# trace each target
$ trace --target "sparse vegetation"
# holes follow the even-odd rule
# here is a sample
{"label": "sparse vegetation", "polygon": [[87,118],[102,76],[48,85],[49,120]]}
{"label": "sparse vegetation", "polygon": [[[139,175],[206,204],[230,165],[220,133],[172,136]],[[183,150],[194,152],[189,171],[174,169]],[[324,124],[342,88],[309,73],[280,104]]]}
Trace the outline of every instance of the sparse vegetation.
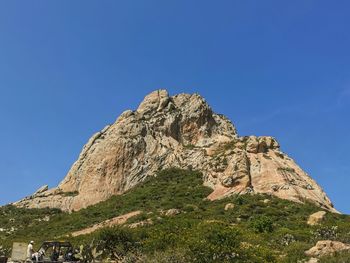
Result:
{"label": "sparse vegetation", "polygon": [[192,144],[187,144],[183,146],[185,147],[183,148],[190,150],[194,149],[195,147],[196,149],[196,146]]}
{"label": "sparse vegetation", "polygon": [[342,251],[344,252],[335,253],[335,254],[330,256],[326,256],[320,259],[320,263],[350,263],[350,252],[348,251]]}
{"label": "sparse vegetation", "polygon": [[62,192],[61,195],[66,196],[73,196],[71,197],[76,196],[80,193],[77,191],[74,191],[70,192]]}
{"label": "sparse vegetation", "polygon": [[[144,182],[121,196],[115,196],[106,201],[71,214],[62,212],[56,209],[21,209],[10,206],[0,207],[0,227],[6,231],[0,231],[0,243],[8,256],[13,241],[26,242],[34,238],[38,246],[42,240],[53,239],[68,239],[77,246],[85,244],[83,251],[87,258],[96,256],[114,259],[127,259],[131,262],[269,262],[296,262],[305,258],[304,251],[310,248],[319,240],[329,238],[343,242],[350,242],[350,217],[342,215],[328,213],[320,226],[310,226],[305,223],[309,215],[321,209],[309,203],[299,204],[265,195],[255,195],[233,196],[218,201],[209,201],[204,199],[212,190],[202,185],[202,176],[201,172],[170,169],[159,172],[156,177],[149,178]],[[85,236],[69,237],[70,233],[110,218],[136,210],[142,210],[141,214],[128,220],[125,225],[102,230]],[[340,260],[336,261],[331,258],[324,258],[321,262],[347,262],[348,253],[341,253],[334,256]],[[151,219],[153,223],[135,228],[128,228],[128,224],[147,220]],[[179,209],[182,213],[172,216],[165,216],[164,211],[173,208]],[[225,211],[224,206],[230,202],[236,205],[233,209]],[[51,217],[49,221],[39,220],[47,216]],[[268,199],[267,203],[262,201]]]}
{"label": "sparse vegetation", "polygon": [[295,173],[295,169],[288,167],[280,167],[276,170],[284,171],[292,173]]}
{"label": "sparse vegetation", "polygon": [[229,150],[234,149],[237,142],[234,140],[221,144],[219,148],[215,151],[215,155],[221,155],[225,153],[225,152]]}
{"label": "sparse vegetation", "polygon": [[251,226],[253,230],[257,233],[269,233],[273,231],[273,223],[269,217],[263,216],[259,216],[255,218],[254,217],[251,223]]}

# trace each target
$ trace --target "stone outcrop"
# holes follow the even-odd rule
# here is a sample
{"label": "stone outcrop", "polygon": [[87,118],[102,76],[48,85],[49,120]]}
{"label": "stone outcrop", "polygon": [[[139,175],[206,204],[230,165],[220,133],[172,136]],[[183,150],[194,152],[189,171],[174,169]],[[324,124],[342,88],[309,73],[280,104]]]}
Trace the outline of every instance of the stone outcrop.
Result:
{"label": "stone outcrop", "polygon": [[335,211],[329,199],[319,186],[289,157],[281,151],[278,142],[271,136],[239,136],[234,126],[225,116],[214,113],[205,100],[198,94],[182,94],[171,96],[164,90],[158,90],[146,96],[136,111],[129,110],[122,113],[116,121],[91,137],[63,181],[55,188],[42,191],[15,203],[16,206],[33,208],[40,207],[55,207],[68,211],[81,209],[107,199],[113,195],[122,194],[144,180],[147,176],[154,176],[158,170],[174,167],[199,170],[203,172],[204,184],[212,188],[213,192],[207,197],[212,200],[235,194],[258,193],[263,193],[298,202],[308,199],[321,207],[330,211]]}
{"label": "stone outcrop", "polygon": [[165,216],[173,216],[177,215],[181,213],[181,210],[173,208],[174,209],[170,209],[166,211],[165,212]]}
{"label": "stone outcrop", "polygon": [[308,219],[307,224],[312,226],[320,224],[321,222],[324,218],[326,214],[326,212],[324,211],[318,211],[318,212],[311,214]]}
{"label": "stone outcrop", "polygon": [[225,212],[226,211],[234,209],[235,205],[232,203],[227,203],[224,208]]}
{"label": "stone outcrop", "polygon": [[33,195],[35,196],[47,191],[49,189],[48,185],[44,185],[38,189]]}
{"label": "stone outcrop", "polygon": [[323,241],[318,241],[315,246],[311,248],[305,252],[306,255],[312,257],[320,257],[330,255],[332,255],[337,252],[346,250],[350,250],[350,245],[346,244],[343,243],[338,241],[325,240]]}

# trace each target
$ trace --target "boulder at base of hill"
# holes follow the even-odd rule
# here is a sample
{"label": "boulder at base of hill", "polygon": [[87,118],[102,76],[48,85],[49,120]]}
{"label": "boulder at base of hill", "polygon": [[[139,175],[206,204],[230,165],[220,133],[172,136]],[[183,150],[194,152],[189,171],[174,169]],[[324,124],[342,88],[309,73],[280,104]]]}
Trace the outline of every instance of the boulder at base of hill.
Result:
{"label": "boulder at base of hill", "polygon": [[324,218],[326,214],[326,212],[324,211],[319,211],[310,215],[308,220],[307,223],[307,224],[312,226],[320,224],[320,223]]}
{"label": "boulder at base of hill", "polygon": [[336,251],[337,252],[345,250],[350,250],[350,245],[342,243],[337,241],[326,240],[324,241],[318,241],[315,246],[311,248],[305,252],[306,255],[312,257],[320,257],[329,255],[333,255]]}

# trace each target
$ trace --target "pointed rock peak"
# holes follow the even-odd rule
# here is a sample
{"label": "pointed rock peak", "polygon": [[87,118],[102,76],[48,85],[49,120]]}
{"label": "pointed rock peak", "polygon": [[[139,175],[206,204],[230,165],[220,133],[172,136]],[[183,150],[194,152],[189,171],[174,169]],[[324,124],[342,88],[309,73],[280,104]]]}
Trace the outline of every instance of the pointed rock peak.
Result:
{"label": "pointed rock peak", "polygon": [[168,92],[165,90],[157,90],[150,93],[150,94],[146,96],[139,106],[137,110],[138,113],[145,114],[155,111],[163,109],[168,103],[170,99],[169,96]]}
{"label": "pointed rock peak", "polygon": [[191,94],[184,93],[178,94],[174,96],[169,96],[168,90],[160,89],[161,90],[156,90],[147,95],[140,104],[136,112],[143,115],[148,115],[148,114],[161,111],[170,106],[172,106],[168,108],[175,108],[181,110],[185,114],[191,115],[193,113],[203,112],[212,113],[212,111],[210,107],[207,103],[205,99],[197,93]]}

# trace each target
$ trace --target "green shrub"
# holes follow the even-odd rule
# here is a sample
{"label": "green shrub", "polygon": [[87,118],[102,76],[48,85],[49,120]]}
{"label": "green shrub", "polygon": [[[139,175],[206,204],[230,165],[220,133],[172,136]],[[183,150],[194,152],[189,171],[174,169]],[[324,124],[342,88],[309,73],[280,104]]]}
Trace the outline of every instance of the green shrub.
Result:
{"label": "green shrub", "polygon": [[310,245],[302,242],[294,242],[287,246],[284,252],[285,252],[285,256],[281,262],[288,263],[294,263],[298,262],[303,259],[306,258],[305,251],[309,249],[310,247]]}
{"label": "green shrub", "polygon": [[185,147],[183,148],[191,150],[195,148],[196,146],[192,144],[188,144],[183,146]]}
{"label": "green shrub", "polygon": [[268,233],[273,231],[273,223],[271,219],[265,216],[261,216],[254,218],[251,222],[251,226],[253,230],[257,233]]}
{"label": "green shrub", "polygon": [[186,236],[185,245],[189,249],[188,253],[190,256],[192,262],[232,262],[240,257],[239,253],[240,235],[238,230],[227,225],[222,224],[218,223],[208,223],[206,224],[200,224],[190,232],[190,235]]}
{"label": "green shrub", "polygon": [[63,192],[59,193],[63,196],[68,197],[73,197],[79,195],[79,192],[77,191],[72,191],[70,192]]}
{"label": "green shrub", "polygon": [[118,259],[127,255],[131,251],[137,249],[137,242],[135,238],[134,239],[134,234],[131,230],[127,228],[117,227],[111,228],[106,228],[101,231],[97,237],[97,243],[98,241],[97,249],[102,252],[103,259],[104,258]]}
{"label": "green shrub", "polygon": [[0,246],[0,257],[9,257],[11,252],[11,249],[8,247],[1,245]]}
{"label": "green shrub", "polygon": [[344,252],[339,252],[334,254],[334,255],[327,256],[320,258],[320,263],[350,263],[350,252],[348,251],[342,251]]}

